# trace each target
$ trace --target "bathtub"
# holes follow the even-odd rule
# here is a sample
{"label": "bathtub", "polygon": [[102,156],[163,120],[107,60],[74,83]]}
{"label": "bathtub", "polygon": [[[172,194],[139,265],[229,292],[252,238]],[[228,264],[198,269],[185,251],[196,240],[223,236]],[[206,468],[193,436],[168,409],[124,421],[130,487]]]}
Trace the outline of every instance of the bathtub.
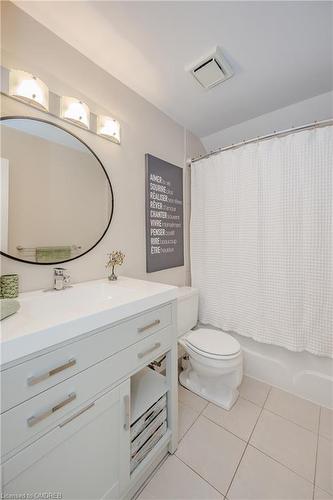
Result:
{"label": "bathtub", "polygon": [[[331,358],[321,357],[305,352],[293,352],[278,346],[258,342],[250,338],[245,337],[232,332],[228,332],[238,340],[242,347],[244,358],[244,374],[274,386],[328,408],[333,408],[333,361]],[[210,328],[210,325],[200,325],[206,328]]]}

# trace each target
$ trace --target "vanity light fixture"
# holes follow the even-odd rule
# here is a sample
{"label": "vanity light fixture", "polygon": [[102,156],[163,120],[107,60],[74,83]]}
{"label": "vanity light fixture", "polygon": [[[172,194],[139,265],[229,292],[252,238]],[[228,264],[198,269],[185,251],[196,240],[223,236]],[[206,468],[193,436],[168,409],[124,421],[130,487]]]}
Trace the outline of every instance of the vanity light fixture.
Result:
{"label": "vanity light fixture", "polygon": [[49,90],[46,84],[38,78],[24,71],[13,69],[9,71],[9,95],[27,102],[41,109],[48,111],[49,107]]}
{"label": "vanity light fixture", "polygon": [[85,128],[89,129],[90,121],[90,112],[89,108],[86,104],[79,100],[75,98],[66,96],[61,96],[61,118],[73,122],[74,124],[83,126]]}
{"label": "vanity light fixture", "polygon": [[102,115],[99,115],[97,119],[97,134],[109,139],[119,144],[120,142],[120,125],[118,121],[110,117]]}
{"label": "vanity light fixture", "polygon": [[71,123],[116,144],[120,145],[120,123],[112,117],[104,115],[98,115],[90,110],[87,104],[74,97],[65,96],[61,96],[50,90],[46,84],[37,77],[25,71],[16,69],[11,69],[0,65],[0,71],[5,76],[1,79],[0,88],[1,93],[15,99],[23,102],[27,105],[37,108],[47,114]]}

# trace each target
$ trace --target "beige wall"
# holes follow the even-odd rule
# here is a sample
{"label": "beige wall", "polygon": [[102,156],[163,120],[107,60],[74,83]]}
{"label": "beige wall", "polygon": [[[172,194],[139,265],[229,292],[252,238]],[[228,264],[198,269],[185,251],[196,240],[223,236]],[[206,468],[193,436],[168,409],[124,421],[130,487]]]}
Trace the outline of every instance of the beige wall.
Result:
{"label": "beige wall", "polygon": [[[181,285],[189,281],[189,251],[188,238],[189,202],[188,175],[185,176],[185,197],[184,201],[186,226],[185,231],[186,266],[147,275],[145,271],[145,228],[144,223],[145,153],[150,153],[183,168],[185,159],[204,151],[200,141],[152,105],[115,79],[9,2],[2,2],[2,66],[22,69],[38,75],[56,93],[62,95],[73,95],[85,101],[94,113],[111,114],[121,122],[123,143],[119,146],[68,124],[66,128],[82,138],[98,155],[110,176],[115,196],[115,207],[114,216],[108,234],[94,250],[85,256],[66,264],[74,282],[100,278],[106,275],[105,268],[106,253],[114,249],[122,249],[126,254],[126,262],[121,271],[124,275]],[[39,266],[26,264],[3,258],[1,273],[17,272],[20,276],[21,291],[49,287],[52,279],[52,266]],[[2,97],[2,114],[35,116],[45,118],[45,114],[6,97]],[[53,120],[61,125],[58,119]]]}

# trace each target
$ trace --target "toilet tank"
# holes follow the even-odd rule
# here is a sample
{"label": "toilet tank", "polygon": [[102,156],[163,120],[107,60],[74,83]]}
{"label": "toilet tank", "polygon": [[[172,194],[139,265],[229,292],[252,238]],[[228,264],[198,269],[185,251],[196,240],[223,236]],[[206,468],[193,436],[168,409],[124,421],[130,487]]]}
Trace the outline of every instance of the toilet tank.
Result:
{"label": "toilet tank", "polygon": [[178,287],[177,306],[177,323],[178,337],[183,335],[193,328],[197,324],[198,318],[199,293],[198,289],[190,287]]}

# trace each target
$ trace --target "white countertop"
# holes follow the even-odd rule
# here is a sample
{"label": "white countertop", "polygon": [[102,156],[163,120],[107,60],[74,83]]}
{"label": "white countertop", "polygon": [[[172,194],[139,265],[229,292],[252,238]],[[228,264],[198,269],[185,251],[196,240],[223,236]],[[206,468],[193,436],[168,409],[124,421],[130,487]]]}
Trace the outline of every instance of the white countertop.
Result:
{"label": "white countertop", "polygon": [[73,338],[96,329],[103,327],[175,299],[177,295],[177,287],[158,283],[120,277],[117,281],[111,282],[107,279],[97,280],[75,284],[70,288],[60,291],[38,291],[19,294],[20,311],[0,322],[1,334],[1,366]]}

